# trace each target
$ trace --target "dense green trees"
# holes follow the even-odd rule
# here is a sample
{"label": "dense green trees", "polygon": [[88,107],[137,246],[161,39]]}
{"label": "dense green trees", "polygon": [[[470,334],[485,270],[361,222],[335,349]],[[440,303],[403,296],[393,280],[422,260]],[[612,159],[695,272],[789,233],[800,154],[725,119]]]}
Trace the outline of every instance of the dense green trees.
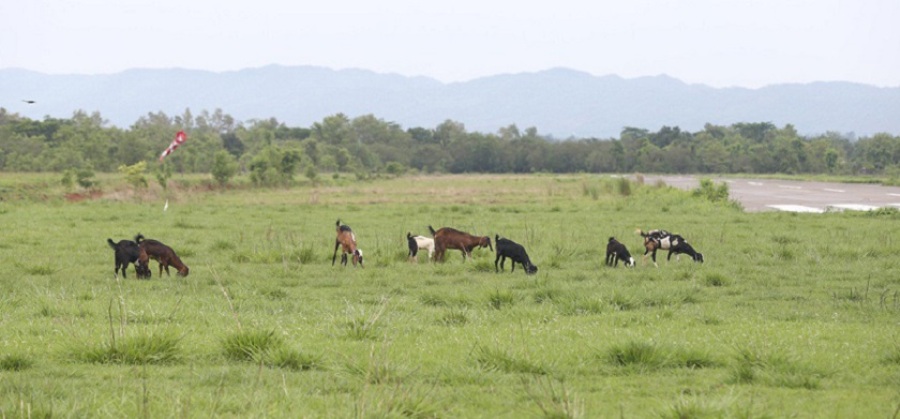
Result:
{"label": "dense green trees", "polygon": [[587,138],[559,141],[540,135],[535,127],[520,130],[515,124],[499,128],[496,133],[469,132],[460,121],[447,120],[434,127],[403,127],[368,114],[353,118],[339,112],[307,127],[289,127],[275,119],[240,122],[219,110],[170,116],[163,113],[147,113],[126,130],[109,126],[98,113],[75,112],[70,119],[46,118],[42,121],[28,119],[0,108],[0,171],[88,171],[111,172],[143,162],[153,163],[179,129],[188,132],[188,142],[165,160],[166,171],[213,173],[219,182],[226,182],[236,171],[250,174],[252,181],[262,184],[278,184],[291,181],[296,173],[340,172],[361,173],[383,172],[400,173],[410,168],[426,172],[475,172],[498,173],[561,172],[762,173],[900,174],[900,138],[886,133],[855,140],[833,133],[809,137],[799,135],[791,124],[780,128],[768,122],[736,123],[730,126],[706,125],[703,130],[693,133],[665,125],[656,131],[635,127],[624,127],[619,138],[603,139]]}

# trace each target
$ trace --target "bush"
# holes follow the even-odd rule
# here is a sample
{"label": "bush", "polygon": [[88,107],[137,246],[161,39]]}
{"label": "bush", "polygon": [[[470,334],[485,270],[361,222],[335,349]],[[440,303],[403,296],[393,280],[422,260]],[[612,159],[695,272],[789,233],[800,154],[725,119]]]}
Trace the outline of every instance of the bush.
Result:
{"label": "bush", "polygon": [[213,165],[211,171],[213,177],[220,186],[224,186],[237,173],[238,167],[236,158],[230,153],[224,150],[219,150],[214,156]]}
{"label": "bush", "polygon": [[727,184],[723,182],[717,186],[715,184],[711,179],[701,179],[699,188],[698,188],[693,191],[693,195],[697,197],[702,197],[712,202],[727,202],[729,198],[729,188]]}
{"label": "bush", "polygon": [[118,167],[118,171],[124,175],[127,182],[136,189],[148,187],[148,182],[145,176],[146,166],[146,162],[141,161],[133,165],[128,166],[126,165],[122,165]]}

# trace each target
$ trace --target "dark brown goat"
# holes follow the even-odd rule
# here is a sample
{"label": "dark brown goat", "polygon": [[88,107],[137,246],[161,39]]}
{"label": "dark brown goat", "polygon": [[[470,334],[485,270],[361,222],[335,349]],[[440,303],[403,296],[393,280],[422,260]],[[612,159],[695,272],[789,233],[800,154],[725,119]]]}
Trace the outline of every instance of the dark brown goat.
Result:
{"label": "dark brown goat", "polygon": [[341,225],[339,218],[336,223],[336,236],[334,252],[332,261],[332,265],[334,265],[338,248],[342,248],[341,264],[346,266],[348,261],[348,254],[352,254],[352,263],[355,267],[358,262],[360,267],[363,267],[363,257],[362,252],[357,246],[355,235],[349,226],[345,225]]}
{"label": "dark brown goat", "polygon": [[181,261],[172,248],[156,240],[150,239],[145,239],[143,235],[139,234],[134,239],[138,244],[140,249],[139,262],[148,266],[149,259],[155,259],[159,264],[159,273],[160,278],[164,269],[169,276],[169,266],[175,267],[179,276],[186,277],[189,273],[189,267]]}
{"label": "dark brown goat", "polygon": [[436,231],[429,225],[428,227],[434,238],[435,246],[434,261],[443,261],[446,249],[456,249],[461,250],[464,262],[467,257],[472,258],[471,252],[476,247],[488,247],[492,251],[494,250],[492,245],[491,240],[488,236],[475,236],[452,228],[446,227],[441,228]]}

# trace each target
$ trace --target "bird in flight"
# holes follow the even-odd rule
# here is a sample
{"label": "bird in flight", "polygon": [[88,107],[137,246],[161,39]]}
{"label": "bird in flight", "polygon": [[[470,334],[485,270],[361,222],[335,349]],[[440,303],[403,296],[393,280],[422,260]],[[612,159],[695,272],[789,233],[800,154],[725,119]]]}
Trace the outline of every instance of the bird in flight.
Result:
{"label": "bird in flight", "polygon": [[21,100],[24,102],[28,104],[33,104],[36,102],[33,100]]}

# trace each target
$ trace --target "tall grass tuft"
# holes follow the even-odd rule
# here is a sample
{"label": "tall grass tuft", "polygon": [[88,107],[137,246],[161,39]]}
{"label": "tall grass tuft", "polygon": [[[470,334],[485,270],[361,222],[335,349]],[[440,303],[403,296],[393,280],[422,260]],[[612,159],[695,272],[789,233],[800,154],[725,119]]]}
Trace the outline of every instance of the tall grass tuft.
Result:
{"label": "tall grass tuft", "polygon": [[616,190],[618,194],[624,197],[629,197],[632,193],[632,183],[629,179],[624,177],[616,178]]}
{"label": "tall grass tuft", "polygon": [[322,368],[324,364],[321,356],[317,355],[306,354],[294,349],[281,346],[267,352],[264,362],[268,365],[295,371],[304,371]]}
{"label": "tall grass tuft", "polygon": [[315,249],[311,246],[303,246],[297,253],[297,257],[298,261],[302,264],[310,264],[316,260],[316,254]]}
{"label": "tall grass tuft", "polygon": [[481,367],[487,370],[509,373],[518,373],[544,375],[550,372],[542,365],[534,363],[527,359],[523,359],[515,356],[503,350],[479,345],[473,351],[474,361]]}
{"label": "tall grass tuft", "polygon": [[149,333],[125,337],[109,342],[103,343],[98,346],[79,349],[75,350],[73,357],[81,362],[108,364],[129,364],[133,365],[150,364],[162,364],[175,363],[181,359],[181,351],[179,347],[181,338],[170,333]]}
{"label": "tall grass tuft", "polygon": [[20,269],[24,270],[27,274],[35,276],[49,276],[62,269],[60,268],[56,268],[52,265],[48,263],[43,264],[31,265],[18,265]]}
{"label": "tall grass tuft", "polygon": [[683,419],[720,418],[726,415],[723,409],[712,406],[707,402],[694,398],[680,398],[666,410],[661,412],[660,416],[665,419]]}
{"label": "tall grass tuft", "polygon": [[512,292],[508,291],[495,290],[488,297],[488,302],[490,307],[494,309],[499,310],[505,307],[513,305],[515,302],[515,297]]}
{"label": "tall grass tuft", "polygon": [[459,308],[451,307],[438,319],[438,323],[445,326],[462,326],[468,323],[469,319],[466,308]]}
{"label": "tall grass tuft", "polygon": [[423,390],[422,387],[399,384],[388,386],[365,386],[354,407],[353,417],[360,418],[408,418],[421,419],[442,417],[442,411],[447,409],[432,400],[431,392],[433,388]]}
{"label": "tall grass tuft", "polygon": [[895,343],[893,347],[889,348],[883,358],[883,362],[887,364],[896,365],[900,365],[900,344]]}
{"label": "tall grass tuft", "polygon": [[483,272],[481,273],[493,272],[495,271],[495,267],[493,263],[487,258],[482,258],[473,263],[471,269],[476,272]]}
{"label": "tall grass tuft", "polygon": [[370,339],[374,338],[378,327],[378,322],[385,311],[387,306],[388,299],[383,297],[378,304],[378,307],[367,315],[363,309],[356,313],[349,314],[350,319],[345,322],[347,336],[352,339],[359,340]]}
{"label": "tall grass tuft", "polygon": [[259,361],[264,360],[268,352],[282,350],[284,346],[284,343],[280,336],[276,335],[274,331],[252,330],[254,331],[239,331],[228,336],[222,340],[221,344],[224,355],[230,360],[241,361]]}
{"label": "tall grass tuft", "polygon": [[598,200],[602,192],[601,187],[598,183],[585,181],[582,184],[582,192],[584,196],[590,196],[594,200]]}
{"label": "tall grass tuft", "polygon": [[605,311],[605,304],[600,299],[582,295],[573,295],[567,298],[562,298],[554,300],[554,304],[557,309],[562,315],[571,316],[594,315],[601,314]]}
{"label": "tall grass tuft", "polygon": [[562,381],[555,382],[551,377],[538,375],[536,376],[522,376],[521,380],[526,394],[529,398],[537,407],[540,411],[541,417],[546,418],[572,419],[584,417],[584,409],[583,402],[579,400],[573,395]]}
{"label": "tall grass tuft", "polygon": [[663,352],[656,344],[640,341],[630,341],[623,344],[615,345],[608,350],[605,357],[609,363],[615,366],[633,368],[641,371],[657,369],[666,365],[669,361]]}
{"label": "tall grass tuft", "polygon": [[762,354],[748,348],[742,348],[735,354],[735,362],[731,369],[729,382],[740,384],[762,384],[777,387],[793,388],[816,389],[820,388],[820,379],[824,374],[792,358],[782,354]]}
{"label": "tall grass tuft", "polygon": [[721,363],[714,358],[707,349],[682,349],[673,354],[671,362],[674,366],[692,369],[713,368],[719,366]]}
{"label": "tall grass tuft", "polygon": [[0,371],[20,371],[28,369],[32,367],[34,363],[31,359],[25,356],[17,354],[8,354],[0,357]]}
{"label": "tall grass tuft", "polygon": [[729,278],[722,274],[717,272],[710,272],[705,275],[704,282],[707,286],[718,287],[728,286],[731,282]]}

